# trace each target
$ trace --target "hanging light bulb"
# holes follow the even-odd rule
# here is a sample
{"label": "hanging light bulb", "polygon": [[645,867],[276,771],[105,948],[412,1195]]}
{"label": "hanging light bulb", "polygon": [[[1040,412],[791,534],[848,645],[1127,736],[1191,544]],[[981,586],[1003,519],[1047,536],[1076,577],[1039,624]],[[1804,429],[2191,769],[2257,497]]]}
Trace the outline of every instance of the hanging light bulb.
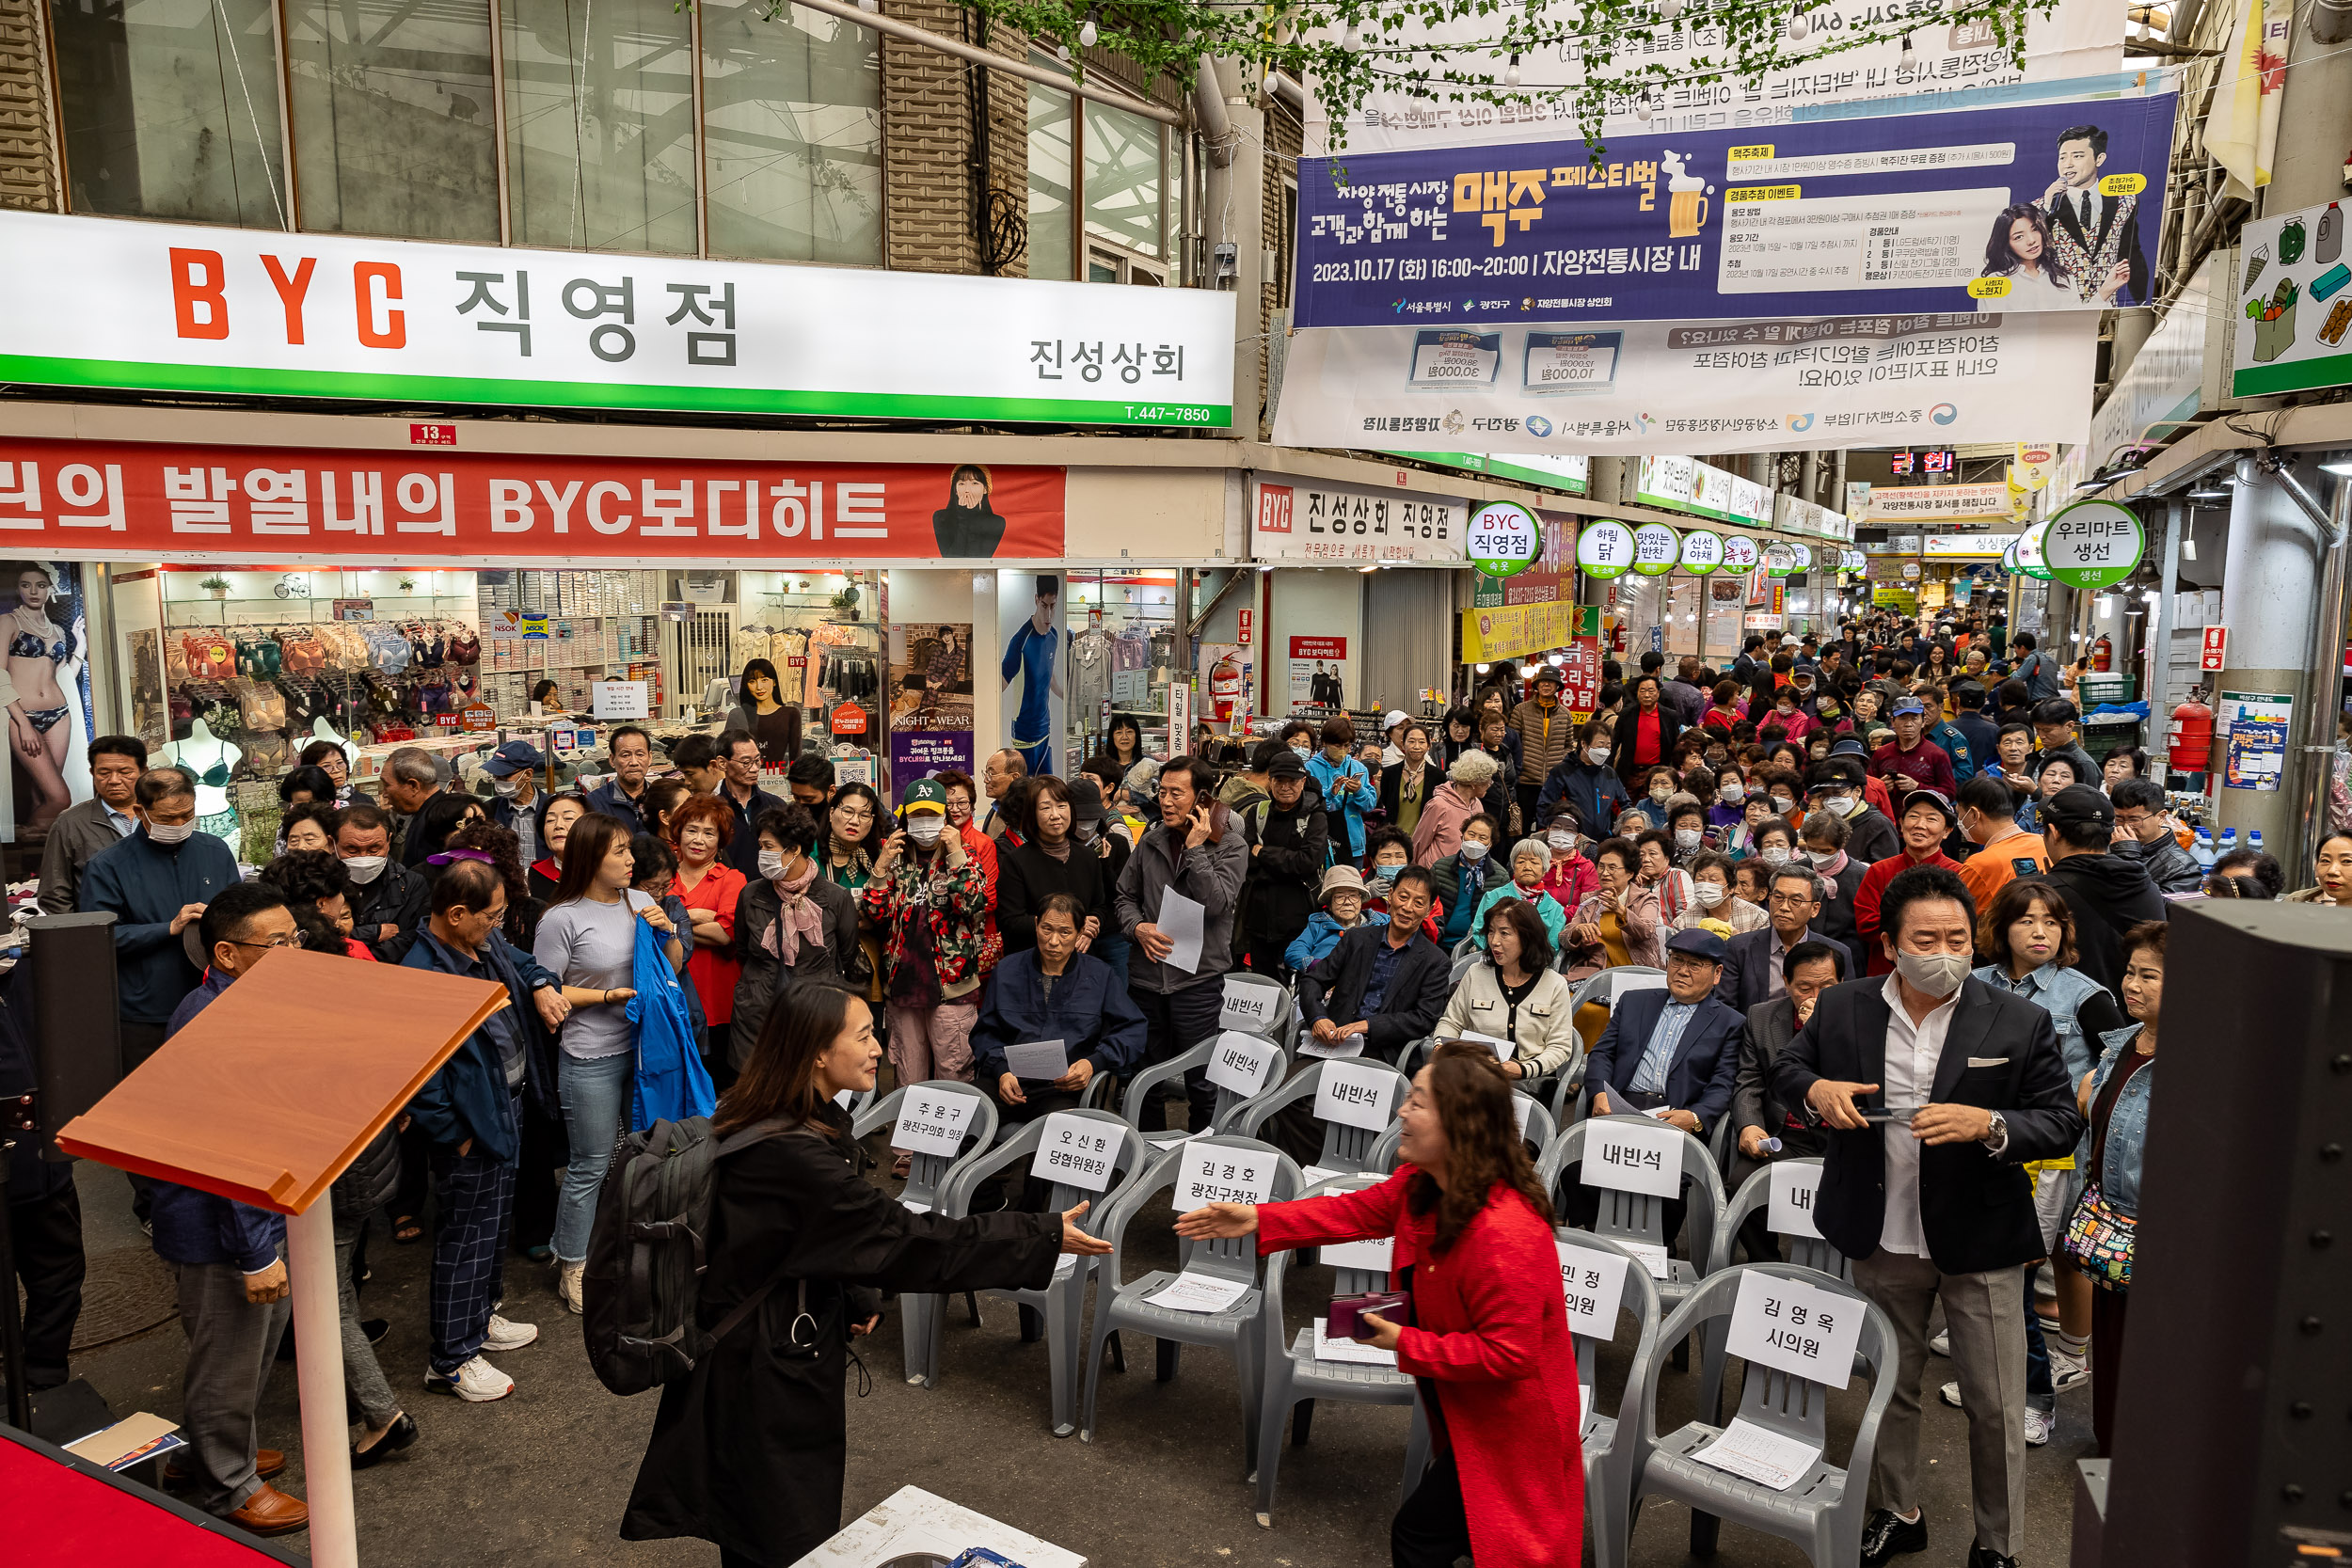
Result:
{"label": "hanging light bulb", "polygon": [[1516,90],[1520,85],[1521,79],[1518,55],[1515,52],[1510,55],[1504,77],[1505,87]]}
{"label": "hanging light bulb", "polygon": [[1663,20],[1672,22],[1679,18],[1686,8],[1686,0],[1660,0],[1659,12]]}
{"label": "hanging light bulb", "polygon": [[1792,42],[1801,42],[1806,38],[1809,28],[1807,21],[1803,11],[1792,14],[1788,26],[1788,35]]}
{"label": "hanging light bulb", "polygon": [[1099,36],[1097,22],[1099,12],[1091,8],[1079,31],[1078,40],[1081,47],[1091,48],[1096,45]]}
{"label": "hanging light bulb", "polygon": [[[1072,57],[1068,43],[1057,43],[1056,52],[1058,60],[1065,65],[1069,64]],[[878,3],[878,0],[861,0],[861,4],[871,3]]]}
{"label": "hanging light bulb", "polygon": [[1915,55],[1912,36],[1906,33],[1902,38],[1899,60],[1899,67],[1907,70],[1913,68],[1915,62]]}
{"label": "hanging light bulb", "polygon": [[878,13],[880,9],[879,0],[859,0],[860,9],[870,14]]}
{"label": "hanging light bulb", "polygon": [[1645,87],[1638,97],[1634,108],[1634,114],[1639,121],[1647,122],[1653,118],[1654,110],[1650,90]]}
{"label": "hanging light bulb", "polygon": [[1342,49],[1352,52],[1359,47],[1359,35],[1356,20],[1351,17],[1347,21],[1341,43]]}

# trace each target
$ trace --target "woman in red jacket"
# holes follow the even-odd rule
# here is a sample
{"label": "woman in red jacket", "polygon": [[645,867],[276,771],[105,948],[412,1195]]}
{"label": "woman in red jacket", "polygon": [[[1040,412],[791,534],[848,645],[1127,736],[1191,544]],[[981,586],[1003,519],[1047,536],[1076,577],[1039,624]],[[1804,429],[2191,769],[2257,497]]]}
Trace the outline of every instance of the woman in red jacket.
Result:
{"label": "woman in red jacket", "polygon": [[1364,1314],[1370,1343],[1397,1354],[1399,1369],[1419,1380],[1433,1436],[1433,1463],[1391,1523],[1394,1568],[1446,1568],[1466,1554],[1483,1568],[1549,1568],[1581,1551],[1583,1510],[1579,1394],[1548,1201],[1517,1131],[1508,1086],[1489,1051],[1470,1042],[1446,1042],[1417,1076],[1403,1108],[1400,1153],[1406,1164],[1387,1182],[1359,1192],[1270,1205],[1212,1204],[1181,1216],[1177,1233],[1191,1240],[1258,1234],[1260,1253],[1394,1236],[1392,1286],[1413,1302],[1412,1327]]}

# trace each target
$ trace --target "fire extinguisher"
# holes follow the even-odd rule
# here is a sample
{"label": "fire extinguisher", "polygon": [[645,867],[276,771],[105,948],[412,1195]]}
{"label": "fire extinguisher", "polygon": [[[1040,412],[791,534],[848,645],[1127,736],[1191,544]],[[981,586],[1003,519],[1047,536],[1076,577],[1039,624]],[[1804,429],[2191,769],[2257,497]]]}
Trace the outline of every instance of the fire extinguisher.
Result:
{"label": "fire extinguisher", "polygon": [[2093,646],[2093,668],[2096,673],[2110,673],[2112,668],[2113,645],[2111,636],[2102,635]]}
{"label": "fire extinguisher", "polygon": [[2212,709],[2193,698],[2172,710],[2169,745],[2169,766],[2175,772],[2201,773],[2208,771],[2214,736],[2214,717]]}
{"label": "fire extinguisher", "polygon": [[1210,697],[1216,720],[1220,723],[1232,721],[1236,705],[1241,700],[1243,686],[1241,668],[1233,653],[1227,651],[1213,664],[1210,675]]}

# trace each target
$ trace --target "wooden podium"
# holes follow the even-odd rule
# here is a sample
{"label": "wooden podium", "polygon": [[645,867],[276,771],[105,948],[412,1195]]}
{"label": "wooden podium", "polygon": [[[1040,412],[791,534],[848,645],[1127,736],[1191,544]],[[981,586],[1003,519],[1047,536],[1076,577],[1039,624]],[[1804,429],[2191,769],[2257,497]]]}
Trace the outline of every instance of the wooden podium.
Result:
{"label": "wooden podium", "polygon": [[289,1215],[288,1232],[312,1561],[322,1568],[358,1568],[329,1186],[485,1020],[510,1003],[503,985],[294,949],[270,952],[89,1111],[60,1129],[56,1142],[68,1153]]}

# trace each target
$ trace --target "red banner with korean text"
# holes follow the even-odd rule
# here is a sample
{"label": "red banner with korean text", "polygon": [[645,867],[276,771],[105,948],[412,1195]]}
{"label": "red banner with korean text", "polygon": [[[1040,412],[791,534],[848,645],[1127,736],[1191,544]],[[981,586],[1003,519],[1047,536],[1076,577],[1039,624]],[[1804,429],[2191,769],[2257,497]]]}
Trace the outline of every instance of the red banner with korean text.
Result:
{"label": "red banner with korean text", "polygon": [[1059,467],[953,465],[771,463],[0,439],[0,548],[68,559],[326,559],[418,562],[446,558],[462,564],[647,560],[777,568],[883,560],[1055,559],[1064,554],[1064,473]]}

